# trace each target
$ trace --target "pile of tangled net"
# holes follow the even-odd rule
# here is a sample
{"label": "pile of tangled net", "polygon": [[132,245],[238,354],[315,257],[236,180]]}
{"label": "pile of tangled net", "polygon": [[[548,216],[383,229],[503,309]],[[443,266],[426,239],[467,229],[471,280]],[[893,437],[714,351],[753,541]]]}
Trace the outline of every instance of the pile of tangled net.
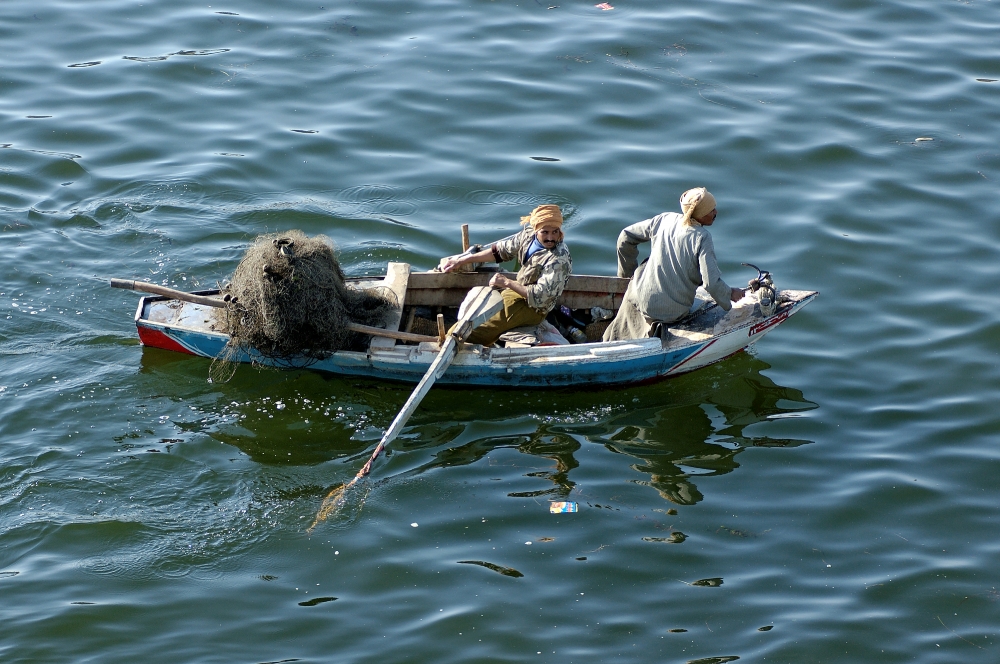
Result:
{"label": "pile of tangled net", "polygon": [[210,371],[214,382],[225,382],[233,376],[239,355],[248,353],[255,361],[282,366],[305,367],[338,351],[362,342],[367,338],[348,329],[350,322],[371,326],[383,326],[390,311],[397,306],[396,297],[387,289],[353,289],[346,284],[344,274],[335,256],[332,242],[325,236],[310,237],[299,231],[294,231],[259,236],[248,249],[238,265],[225,292],[226,309],[220,309],[220,321],[231,338]]}

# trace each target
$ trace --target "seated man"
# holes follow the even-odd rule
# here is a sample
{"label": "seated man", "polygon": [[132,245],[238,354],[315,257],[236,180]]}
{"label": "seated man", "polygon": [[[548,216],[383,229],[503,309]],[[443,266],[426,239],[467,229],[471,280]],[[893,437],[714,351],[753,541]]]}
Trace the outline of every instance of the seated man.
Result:
{"label": "seated man", "polygon": [[440,269],[447,273],[459,265],[494,261],[498,263],[517,258],[521,266],[514,281],[501,274],[494,275],[489,282],[491,286],[501,290],[505,308],[474,330],[466,341],[486,345],[493,345],[505,331],[518,327],[539,324],[554,307],[564,289],[572,269],[572,261],[568,247],[563,242],[562,215],[558,205],[542,205],[535,208],[529,216],[523,217],[521,223],[526,227],[521,232],[497,242],[478,253],[447,257],[441,261]]}
{"label": "seated man", "polygon": [[[712,225],[717,215],[715,197],[704,188],[696,188],[684,192],[680,199],[682,214],[667,212],[625,228],[618,237],[618,277],[632,278],[625,293],[622,305],[612,323],[604,333],[604,341],[644,338],[654,335],[658,327],[677,321],[687,315],[693,303],[697,286],[703,286],[723,310],[729,311],[732,302],[744,298],[744,290],[730,287],[723,281],[716,261],[713,242],[707,228]],[[650,257],[642,266],[637,266],[638,243],[652,242]]]}

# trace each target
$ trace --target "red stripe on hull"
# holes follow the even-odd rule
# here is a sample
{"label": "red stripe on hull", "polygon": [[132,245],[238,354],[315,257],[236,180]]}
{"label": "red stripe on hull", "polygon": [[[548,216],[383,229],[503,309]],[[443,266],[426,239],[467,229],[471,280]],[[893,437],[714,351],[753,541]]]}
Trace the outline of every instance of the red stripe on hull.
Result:
{"label": "red stripe on hull", "polygon": [[753,336],[761,333],[782,322],[787,319],[792,312],[792,309],[788,309],[782,313],[760,322],[752,326],[749,331],[749,336]]}
{"label": "red stripe on hull", "polygon": [[715,343],[718,339],[712,339],[699,350],[688,357],[672,366],[666,373],[668,375],[695,358]]}
{"label": "red stripe on hull", "polygon": [[138,336],[141,342],[144,346],[152,347],[189,354],[194,354],[189,350],[163,332],[159,330],[137,325]]}

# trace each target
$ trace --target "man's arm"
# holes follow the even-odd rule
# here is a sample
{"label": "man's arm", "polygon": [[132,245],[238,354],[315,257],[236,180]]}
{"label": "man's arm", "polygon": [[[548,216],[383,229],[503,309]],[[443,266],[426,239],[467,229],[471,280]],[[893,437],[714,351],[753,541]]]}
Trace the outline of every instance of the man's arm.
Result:
{"label": "man's arm", "polygon": [[464,254],[446,257],[441,259],[438,267],[443,272],[449,272],[462,265],[470,263],[477,263],[490,262],[494,261],[494,255],[492,247],[490,247],[473,254]]}
{"label": "man's arm", "polygon": [[499,263],[512,259],[515,254],[522,231],[497,241],[476,254],[463,254],[445,257],[439,263],[438,268],[443,272],[449,272],[461,265],[471,263],[495,262]]}
{"label": "man's arm", "polygon": [[618,269],[618,277],[631,278],[638,267],[638,245],[651,239],[655,217],[626,227],[621,231],[617,243]]}
{"label": "man's arm", "polygon": [[731,287],[721,278],[721,271],[718,266],[714,250],[714,243],[710,235],[706,234],[702,242],[699,254],[699,269],[703,285],[719,306],[726,311],[731,310],[732,302],[742,299],[744,292],[740,289]]}
{"label": "man's arm", "polygon": [[528,292],[526,287],[518,282],[514,279],[511,279],[505,275],[498,273],[491,278],[489,284],[492,287],[499,289],[509,288],[526,299],[528,298]]}

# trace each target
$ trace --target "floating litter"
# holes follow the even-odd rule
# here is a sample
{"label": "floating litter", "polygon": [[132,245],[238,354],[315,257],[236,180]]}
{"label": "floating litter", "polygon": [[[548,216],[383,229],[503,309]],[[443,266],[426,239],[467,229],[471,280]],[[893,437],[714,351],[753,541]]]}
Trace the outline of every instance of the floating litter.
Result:
{"label": "floating litter", "polygon": [[934,139],[930,137],[919,137],[914,140],[917,142],[924,142],[933,141]]}
{"label": "floating litter", "polygon": [[418,527],[418,523],[416,522],[414,522],[410,524],[410,526],[415,528]]}
{"label": "floating litter", "polygon": [[566,501],[568,502],[550,502],[550,513],[554,514],[563,513],[574,513],[578,512],[578,503]]}
{"label": "floating litter", "polygon": [[599,8],[604,11],[613,10],[614,8],[613,6],[606,2],[601,2],[603,3],[596,4],[595,7]]}

